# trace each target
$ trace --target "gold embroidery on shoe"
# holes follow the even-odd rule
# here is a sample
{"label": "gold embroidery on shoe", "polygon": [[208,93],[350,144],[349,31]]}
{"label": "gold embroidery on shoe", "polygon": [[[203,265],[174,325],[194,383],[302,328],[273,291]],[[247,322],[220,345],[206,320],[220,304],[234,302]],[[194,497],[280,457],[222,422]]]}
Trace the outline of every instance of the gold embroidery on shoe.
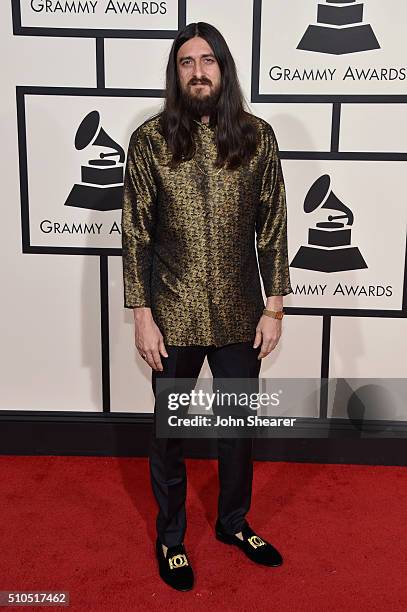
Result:
{"label": "gold embroidery on shoe", "polygon": [[170,569],[174,569],[188,565],[188,561],[185,554],[178,554],[176,555],[175,555],[169,559],[169,563]]}
{"label": "gold embroidery on shoe", "polygon": [[252,547],[256,549],[256,548],[260,546],[265,545],[265,543],[259,536],[255,535],[248,538],[248,541]]}

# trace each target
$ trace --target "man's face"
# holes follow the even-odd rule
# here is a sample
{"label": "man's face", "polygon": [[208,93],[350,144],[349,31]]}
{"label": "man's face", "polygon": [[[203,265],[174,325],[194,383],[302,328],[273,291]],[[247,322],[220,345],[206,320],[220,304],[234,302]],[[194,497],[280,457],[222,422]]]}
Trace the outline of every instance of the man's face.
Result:
{"label": "man's face", "polygon": [[221,82],[221,72],[217,61],[209,44],[202,37],[194,37],[183,44],[178,51],[177,56],[177,68],[180,86],[184,100],[191,110],[202,115],[209,114],[216,104],[220,92]]}

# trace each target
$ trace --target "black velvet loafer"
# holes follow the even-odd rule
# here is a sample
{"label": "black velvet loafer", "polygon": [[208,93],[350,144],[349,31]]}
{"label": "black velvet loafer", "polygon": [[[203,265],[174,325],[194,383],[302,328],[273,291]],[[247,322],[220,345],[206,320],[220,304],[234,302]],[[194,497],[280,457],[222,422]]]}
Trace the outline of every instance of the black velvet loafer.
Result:
{"label": "black velvet loafer", "polygon": [[223,543],[235,545],[243,551],[249,559],[259,564],[274,567],[280,566],[283,562],[282,556],[276,548],[268,542],[259,536],[254,532],[246,521],[241,530],[243,538],[243,540],[233,534],[229,534],[224,531],[218,519],[215,526],[215,534],[217,539]]}
{"label": "black velvet loafer", "polygon": [[156,544],[156,555],[159,567],[159,573],[164,582],[175,589],[181,591],[187,591],[192,589],[194,582],[194,575],[183,543],[175,546],[168,547],[165,557],[161,543],[157,537]]}

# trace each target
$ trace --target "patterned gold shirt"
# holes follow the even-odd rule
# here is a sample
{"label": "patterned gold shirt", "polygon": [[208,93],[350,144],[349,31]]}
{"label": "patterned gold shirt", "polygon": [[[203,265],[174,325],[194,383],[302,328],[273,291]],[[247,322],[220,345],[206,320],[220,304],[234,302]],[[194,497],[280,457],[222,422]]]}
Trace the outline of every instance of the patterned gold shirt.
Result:
{"label": "patterned gold shirt", "polygon": [[131,135],[126,162],[121,225],[124,296],[124,308],[149,306],[167,345],[225,345],[230,343],[254,340],[256,326],[264,308],[259,269],[266,296],[291,294],[287,246],[287,215],[284,182],[276,138],[272,127],[263,119],[254,116],[259,132],[259,143],[256,153],[249,162],[235,170],[219,169],[213,166],[216,156],[216,127],[197,121],[196,154],[192,160],[184,161],[174,170],[168,166],[171,155],[159,128],[159,117],[154,117],[141,124]]}

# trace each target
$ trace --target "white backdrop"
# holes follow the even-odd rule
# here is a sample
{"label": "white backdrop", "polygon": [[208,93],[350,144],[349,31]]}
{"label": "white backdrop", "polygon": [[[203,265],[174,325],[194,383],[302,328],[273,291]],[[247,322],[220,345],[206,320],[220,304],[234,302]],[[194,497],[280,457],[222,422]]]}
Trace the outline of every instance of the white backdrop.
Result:
{"label": "white backdrop", "polygon": [[[81,183],[81,166],[98,153],[98,147],[79,150],[74,146],[76,130],[89,112],[98,111],[102,129],[126,151],[131,131],[160,107],[165,65],[176,27],[183,21],[208,21],[222,31],[236,60],[239,76],[250,110],[273,124],[280,146],[287,189],[290,262],[302,247],[309,246],[309,230],[338,212],[320,208],[306,214],[303,205],[308,189],[321,175],[330,175],[332,191],[353,214],[350,243],[361,255],[367,267],[325,271],[291,266],[293,293],[283,301],[288,310],[279,346],[262,363],[261,377],[349,378],[405,378],[407,334],[406,265],[407,57],[404,34],[407,12],[405,1],[365,0],[362,23],[351,22],[348,29],[365,26],[355,38],[377,47],[349,52],[347,34],[339,34],[339,52],[296,48],[309,25],[312,44],[322,47],[324,30],[330,36],[333,26],[318,20],[316,0],[261,0],[186,1],[173,1],[148,3],[150,14],[139,15],[140,2],[47,2],[22,0],[0,2],[1,55],[4,60],[1,97],[3,214],[0,245],[2,262],[0,410],[102,412],[152,412],[153,406],[149,369],[134,349],[132,311],[124,309],[119,231],[120,209],[98,210],[88,204],[69,206],[65,204],[72,187]],[[338,401],[331,393],[326,406],[297,405],[297,417],[345,417],[347,393]],[[382,406],[370,418],[406,421],[407,407],[400,397],[392,397],[393,406]],[[68,11],[67,6],[87,6],[87,14]],[[132,14],[119,13],[119,5],[134,9]],[[200,376],[211,376],[206,362]],[[108,267],[100,274],[100,257]],[[105,327],[101,334],[101,311]]]}

